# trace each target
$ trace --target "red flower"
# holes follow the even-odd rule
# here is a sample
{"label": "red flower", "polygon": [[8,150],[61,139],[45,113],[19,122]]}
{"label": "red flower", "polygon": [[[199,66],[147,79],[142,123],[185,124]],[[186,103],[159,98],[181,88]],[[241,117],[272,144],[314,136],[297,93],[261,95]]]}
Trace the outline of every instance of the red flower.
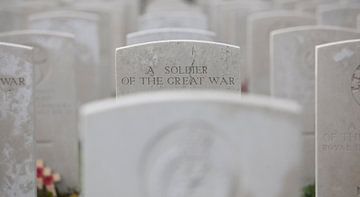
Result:
{"label": "red flower", "polygon": [[45,168],[37,168],[37,178],[43,178],[44,174],[43,175],[44,169]]}

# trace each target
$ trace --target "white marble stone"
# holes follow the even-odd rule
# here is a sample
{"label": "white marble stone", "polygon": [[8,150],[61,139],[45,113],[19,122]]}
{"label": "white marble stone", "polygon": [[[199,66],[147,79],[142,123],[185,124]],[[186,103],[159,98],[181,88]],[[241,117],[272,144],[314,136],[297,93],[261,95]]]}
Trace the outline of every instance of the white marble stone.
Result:
{"label": "white marble stone", "polygon": [[208,23],[206,15],[200,12],[190,11],[160,11],[162,12],[148,13],[144,15],[139,18],[139,24],[138,29],[143,30],[159,28],[189,28],[207,30],[208,28]]}
{"label": "white marble stone", "polygon": [[214,41],[216,40],[214,32],[204,30],[183,28],[162,28],[160,29],[155,29],[140,31],[128,34],[127,37],[127,45],[130,45],[144,43],[153,41],[170,40],[197,40],[210,41]]}
{"label": "white marble stone", "polygon": [[332,4],[330,5],[324,5],[319,7],[317,11],[318,23],[318,24],[325,25],[329,25],[347,28],[352,28],[356,29],[357,27],[357,18],[360,13],[360,4]]}
{"label": "white marble stone", "polygon": [[117,61],[116,69],[117,91],[118,96],[129,93],[145,91],[153,91],[163,89],[180,89],[185,88],[208,89],[223,89],[237,91],[241,91],[240,48],[235,46],[212,42],[200,41],[159,41],[125,47],[117,49],[116,55]]}
{"label": "white marble stone", "polygon": [[38,12],[55,7],[57,3],[53,2],[45,1],[40,2],[36,1],[29,1],[31,2],[11,3],[5,3],[0,5],[0,32],[3,32],[16,30],[23,29],[27,28],[27,17],[32,14]]}
{"label": "white marble stone", "polygon": [[267,11],[253,14],[249,16],[247,22],[248,48],[248,53],[247,64],[249,72],[249,80],[250,92],[257,94],[270,95],[270,46],[270,33],[275,30],[296,26],[309,25],[315,24],[315,18],[310,15],[303,13],[298,13],[294,11]]}
{"label": "white marble stone", "polygon": [[34,145],[33,98],[33,65],[31,62],[32,48],[22,45],[17,45],[0,42],[0,196],[5,197],[36,197],[35,176]]}
{"label": "white marble stone", "polygon": [[208,22],[207,17],[202,11],[199,7],[192,5],[188,4],[184,1],[174,0],[156,0],[158,1],[149,2],[146,8],[145,12],[139,19],[139,30],[143,30],[161,28],[187,28],[207,30],[208,28]]}
{"label": "white marble stone", "polygon": [[339,0],[300,0],[299,2],[298,0],[295,6],[295,9],[301,11],[309,13],[315,15],[319,6],[330,4],[338,3],[341,1]]}
{"label": "white marble stone", "polygon": [[247,18],[250,14],[262,11],[271,9],[273,3],[259,0],[252,0],[250,1],[221,1],[210,3],[209,8],[209,17],[211,29],[216,33],[218,41],[221,42],[236,45],[241,47],[242,63],[241,61],[242,70],[244,71],[242,74],[244,81],[249,81],[249,73],[247,65],[247,50],[248,45],[247,38]]}
{"label": "white marble stone", "polygon": [[225,43],[237,45],[241,47],[246,47],[246,22],[247,16],[253,13],[261,11],[271,9],[271,3],[257,0],[253,0],[251,1],[221,1],[211,4],[209,13],[210,23],[211,28],[217,35],[220,41]]}
{"label": "white marble stone", "polygon": [[299,107],[293,103],[265,98],[241,96],[237,93],[190,91],[191,92],[175,91],[119,97],[117,101],[112,100],[91,104],[82,109],[81,118],[81,137],[83,172],[83,195],[89,197],[101,196],[105,190],[108,196],[156,197],[163,196],[210,197],[231,197],[235,196],[268,197],[279,197],[300,196],[301,186],[298,172],[301,161],[301,134],[298,121]]}
{"label": "white marble stone", "polygon": [[78,162],[79,158],[78,154],[77,105],[76,89],[75,68],[76,64],[75,57],[75,47],[74,36],[70,34],[64,33],[29,30],[27,31],[19,31],[0,34],[0,41],[10,42],[20,44],[25,44],[34,48],[34,54],[32,61],[35,67],[35,98],[34,102],[35,106],[35,124],[36,146],[36,158],[43,160],[57,172],[61,174],[63,178],[62,187],[79,187],[79,167]]}
{"label": "white marble stone", "polygon": [[98,24],[99,19],[97,15],[89,13],[77,11],[65,11],[62,10],[58,11],[51,11],[32,15],[29,19],[29,25],[31,29],[35,29],[67,32],[75,35],[76,46],[77,46],[76,56],[79,62],[76,68],[77,91],[78,93],[79,104],[81,104],[97,99],[100,92],[100,78],[101,74],[100,59],[100,48]]}
{"label": "white marble stone", "polygon": [[360,170],[360,148],[359,144],[360,140],[360,93],[359,89],[360,85],[360,49],[360,40],[347,41],[322,45],[317,47],[317,60],[316,64],[317,76],[316,80],[317,126],[316,130],[317,140],[317,196],[322,197],[333,197],[356,196],[360,196],[360,178],[359,174]]}
{"label": "white marble stone", "polygon": [[[298,27],[281,30],[276,31],[272,33],[271,46],[271,91],[273,96],[295,100],[305,109],[302,115],[303,129],[303,134],[307,141],[305,147],[312,147],[313,150],[308,152],[313,154],[307,154],[305,162],[309,164],[315,157],[315,147],[313,146],[315,139],[315,80],[315,49],[316,45],[342,40],[360,38],[360,34],[354,30],[334,27],[320,26],[309,26],[307,27]],[[315,178],[315,163],[309,166],[305,166],[304,179],[304,183],[311,184]]]}
{"label": "white marble stone", "polygon": [[126,14],[127,8],[125,4],[109,2],[87,1],[79,1],[71,5],[71,9],[89,12],[93,13],[98,15],[99,19],[100,51],[100,67],[101,65],[100,74],[100,81],[99,79],[100,92],[98,96],[101,98],[108,97],[114,94],[115,90],[115,77],[114,73],[115,55],[114,51],[117,47],[126,46],[127,22],[129,19]]}

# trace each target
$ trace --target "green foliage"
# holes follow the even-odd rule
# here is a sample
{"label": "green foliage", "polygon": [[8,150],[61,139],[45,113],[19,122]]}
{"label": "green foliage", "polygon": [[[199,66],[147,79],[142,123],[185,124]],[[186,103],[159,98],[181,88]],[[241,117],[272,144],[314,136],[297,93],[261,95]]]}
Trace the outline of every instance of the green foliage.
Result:
{"label": "green foliage", "polygon": [[53,195],[45,189],[41,190],[37,190],[37,197],[53,197]]}
{"label": "green foliage", "polygon": [[[57,191],[57,197],[79,197],[79,193],[74,190],[72,190],[66,193],[61,193]],[[37,197],[55,197],[52,195],[53,194],[49,192],[45,189],[41,190],[37,190]]]}
{"label": "green foliage", "polygon": [[313,185],[309,185],[303,188],[303,197],[315,197],[316,195],[315,184],[311,184]]}

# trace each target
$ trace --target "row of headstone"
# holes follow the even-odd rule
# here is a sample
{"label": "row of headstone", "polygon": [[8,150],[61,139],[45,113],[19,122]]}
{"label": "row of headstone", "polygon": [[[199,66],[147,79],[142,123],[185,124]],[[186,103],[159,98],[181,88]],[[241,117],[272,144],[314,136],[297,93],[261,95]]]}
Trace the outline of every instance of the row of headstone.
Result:
{"label": "row of headstone", "polygon": [[[325,1],[319,0],[309,1],[277,1],[273,2],[269,1],[218,1],[215,0],[208,3],[209,8],[208,12],[210,24],[210,29],[215,32],[219,41],[222,42],[240,46],[242,49],[242,61],[244,78],[249,84],[249,92],[253,93],[270,95],[269,50],[268,44],[270,39],[270,34],[273,30],[296,26],[311,25],[317,24],[322,25],[335,25],[341,27],[347,27],[356,28],[357,22],[357,17],[360,13],[359,4],[355,2],[347,1]],[[302,4],[312,4],[314,12],[308,12],[304,9],[295,9]],[[280,4],[291,4],[295,4],[287,8],[293,10],[284,11],[284,7],[275,5]],[[317,16],[314,15],[317,10]]]}
{"label": "row of headstone", "polygon": [[[257,47],[256,54],[263,49],[265,50],[263,57],[268,60],[259,66],[267,66],[267,69],[259,69],[259,72],[265,72],[264,77],[259,77],[250,81],[254,83],[265,78],[265,82],[262,83],[266,85],[266,94],[270,94],[270,84],[273,83],[273,91],[278,91],[283,93],[273,93],[274,96],[285,97],[295,99],[305,106],[303,118],[303,123],[304,127],[303,134],[305,142],[304,150],[305,156],[305,169],[308,169],[303,173],[305,176],[305,182],[308,184],[314,180],[315,168],[315,115],[314,117],[315,110],[314,106],[315,98],[314,91],[315,83],[314,79],[315,75],[314,65],[315,49],[315,45],[341,40],[359,38],[359,34],[354,30],[323,26],[313,26],[295,28],[291,28],[287,30],[283,30],[275,31],[270,38],[271,31],[285,27],[298,26],[296,23],[305,23],[299,25],[311,25],[316,23],[315,18],[309,15],[301,14],[306,18],[308,22],[303,22],[304,20],[294,20],[293,25],[290,18],[286,17],[291,22],[285,21],[269,20],[269,31],[265,26],[264,35],[259,38],[267,38],[267,41],[263,42]],[[342,14],[336,14],[334,18],[338,18],[340,22],[336,25],[336,20],[328,20],[335,23],[327,25],[333,25],[347,27],[347,22],[357,18],[357,14],[352,12],[350,8],[347,12],[354,16],[349,19]],[[284,33],[286,36],[287,31],[294,32],[293,42],[285,37],[279,37]],[[269,43],[271,37],[272,42],[271,51],[267,50],[266,43]],[[249,35],[256,35],[257,30],[249,30]],[[271,71],[276,75],[273,81],[270,80]],[[255,56],[255,61],[264,60],[258,56]],[[277,47],[284,52],[278,55]],[[256,19],[256,15],[248,17],[248,21],[254,17]],[[251,70],[257,68],[248,64]],[[270,62],[271,66],[277,71],[270,70]],[[275,11],[275,17],[281,17],[281,14],[277,15]],[[296,16],[296,13],[289,13],[289,15]],[[279,65],[283,65],[284,67],[275,68]],[[256,47],[250,43],[249,47]],[[328,23],[320,22],[323,25]],[[250,21],[249,25],[254,25]],[[254,39],[257,43],[259,39]],[[279,86],[275,88],[275,83]],[[259,26],[263,28],[264,24]],[[289,67],[289,65],[298,65]],[[303,68],[306,70],[297,70]],[[295,69],[290,72],[289,69]],[[354,24],[350,27],[354,28]],[[299,35],[295,34],[299,31]],[[273,60],[270,61],[270,56]],[[285,77],[284,80],[281,76]],[[284,44],[289,46],[283,46]],[[254,74],[254,72],[249,73]]]}
{"label": "row of headstone", "polygon": [[[67,34],[55,32],[32,31],[23,31],[6,33],[0,34],[0,40],[2,41],[20,44],[25,44],[33,47],[32,63],[34,64],[35,75],[34,82],[34,113],[36,149],[36,157],[44,159],[50,165],[64,176],[66,182],[70,185],[77,186],[79,182],[78,163],[77,139],[71,136],[77,136],[77,101],[75,85],[75,80],[80,77],[75,75],[75,66],[77,66],[75,55],[76,51],[74,38],[71,34]],[[62,122],[61,126],[55,126]]]}
{"label": "row of headstone", "polygon": [[[62,181],[59,189],[65,191],[70,188],[80,188],[80,184],[77,117],[77,108],[84,103],[98,99],[108,97],[115,94],[115,80],[113,68],[115,58],[114,51],[116,47],[125,45],[124,35],[133,28],[134,24],[127,24],[125,20],[133,21],[137,14],[135,7],[135,1],[130,1],[126,3],[114,2],[104,4],[104,2],[61,2],[59,8],[59,2],[30,1],[28,2],[10,2],[0,5],[1,24],[0,31],[0,41],[28,45],[34,48],[34,52],[31,58],[35,70],[34,87],[34,111],[32,117],[35,123],[35,150],[37,159],[43,159],[58,172],[62,175]],[[12,187],[25,187],[22,185],[16,185],[9,179],[0,185],[1,191],[5,188],[9,192]],[[6,176],[10,176],[11,171],[5,168],[0,170],[2,176],[6,171]],[[36,29],[11,32],[9,31],[23,28]],[[19,196],[10,194],[4,196]],[[28,183],[26,187],[31,188]],[[10,166],[14,164],[5,164]]]}
{"label": "row of headstone", "polygon": [[272,59],[271,64],[271,89],[272,95],[276,97],[285,98],[297,101],[303,108],[302,118],[303,124],[303,134],[305,142],[305,163],[306,169],[303,173],[305,176],[305,182],[309,184],[314,181],[315,167],[315,94],[315,49],[316,45],[332,42],[344,40],[360,38],[360,34],[354,30],[334,27],[318,26],[309,26],[307,27],[296,27],[288,29],[275,31],[272,33],[271,48],[271,55]]}
{"label": "row of headstone", "polygon": [[[115,90],[105,84],[116,84],[117,96],[130,93],[183,88],[231,90],[240,94],[241,86],[247,79],[252,87],[262,80],[267,80],[266,94],[297,100],[305,108],[302,117],[302,128],[291,118],[293,127],[283,129],[281,122],[285,125],[286,120],[269,118],[276,115],[260,112],[270,108],[276,112],[283,112],[285,107],[279,104],[264,107],[265,100],[249,104],[252,106],[248,113],[241,112],[248,99],[223,93],[218,98],[215,93],[203,95],[195,92],[193,96],[183,96],[174,92],[155,97],[147,102],[129,102],[139,97],[124,98],[124,104],[114,104],[112,100],[95,106],[95,110],[84,110],[84,129],[82,134],[85,192],[97,194],[92,190],[100,187],[115,192],[115,189],[120,189],[112,184],[106,185],[95,181],[105,181],[97,176],[102,172],[113,178],[118,168],[108,168],[109,162],[121,166],[124,158],[136,157],[142,161],[128,161],[132,167],[120,169],[128,172],[130,177],[146,176],[126,185],[133,189],[133,184],[143,184],[144,187],[136,187],[139,193],[123,189],[124,195],[141,195],[144,192],[151,196],[158,196],[159,193],[179,192],[179,195],[188,196],[197,194],[211,196],[225,195],[230,196],[233,192],[251,196],[289,196],[296,192],[301,185],[294,182],[299,181],[300,175],[294,175],[295,164],[299,165],[305,160],[305,167],[297,167],[304,176],[304,182],[309,183],[315,179],[315,47],[317,45],[335,41],[360,38],[360,35],[354,30],[320,26],[297,27],[284,30],[272,31],[286,27],[315,24],[315,17],[282,11],[255,14],[247,18],[249,25],[246,30],[250,48],[248,61],[259,66],[249,66],[243,62],[245,51],[235,46],[205,41],[188,41],[193,40],[211,40],[214,34],[201,28],[191,31],[180,27],[165,29],[153,29],[128,35],[129,43],[134,44],[116,50],[116,83],[108,62],[102,68],[101,63],[111,57],[108,53],[117,45],[109,46],[106,37],[114,39],[116,36],[106,36],[106,22],[100,29],[97,23],[113,16],[74,11],[53,11],[29,16],[29,26],[44,31],[20,31],[0,34],[0,41],[24,44],[32,47],[2,44],[5,49],[0,54],[10,58],[2,58],[4,70],[1,70],[0,79],[5,107],[1,108],[0,120],[4,120],[0,127],[11,131],[9,133],[1,133],[5,139],[0,160],[0,174],[5,180],[0,182],[0,191],[15,197],[20,193],[32,192],[32,179],[23,174],[24,171],[31,176],[34,154],[30,151],[34,136],[27,128],[26,135],[18,135],[22,131],[18,123],[23,121],[26,126],[32,127],[31,121],[35,121],[36,149],[38,156],[44,158],[64,176],[66,183],[77,187],[79,184],[76,120],[77,105],[102,97],[102,92]],[[185,117],[198,117],[206,106],[200,106],[194,116],[189,116],[197,107],[180,107],[182,102],[190,101],[189,106],[208,101],[210,106],[221,105],[221,111],[209,111],[206,114],[219,114],[219,117],[229,117],[236,113],[239,117],[228,120],[234,128],[228,130],[231,139],[235,131],[248,129],[248,131],[260,132],[258,137],[245,132],[238,134],[241,138],[263,139],[264,129],[275,132],[271,143],[280,138],[279,149],[293,155],[294,162],[281,168],[272,168],[274,174],[268,177],[278,181],[271,181],[262,177],[262,182],[259,182],[260,175],[269,174],[264,165],[280,165],[273,162],[271,148],[259,149],[270,142],[263,142],[253,151],[247,141],[240,141],[243,145],[239,147],[231,147],[224,150],[237,151],[238,148],[244,149],[240,157],[229,156],[224,159],[225,165],[239,162],[240,166],[231,171],[241,177],[229,177],[224,171],[217,168],[219,155],[223,155],[222,145],[214,153],[216,156],[208,158],[200,152],[194,155],[186,150],[209,151],[208,139],[217,143],[222,140],[203,132],[203,126],[181,124],[180,130],[200,130],[200,137],[205,135],[205,144],[195,144],[199,136],[187,138],[183,133],[175,132],[175,135],[162,141],[163,136],[158,137],[174,120],[187,120]],[[329,159],[339,156],[336,153],[350,152],[348,155],[341,154],[345,158],[351,158],[353,149],[356,153],[356,123],[348,124],[339,113],[339,131],[343,125],[351,131],[349,135],[335,132],[320,134],[329,129],[329,118],[324,107],[322,126],[318,128],[318,135],[323,136],[325,141],[318,150],[323,151],[325,156],[318,154],[318,166],[324,166],[324,173],[335,168],[319,161],[323,157]],[[104,159],[104,166],[94,171],[91,162],[100,156],[113,157],[115,142],[120,137],[142,136],[142,134],[118,133],[119,127],[115,127],[124,121],[124,130],[138,129],[139,132],[144,130],[141,125],[152,131],[132,156],[127,152],[118,160],[109,158]],[[321,178],[322,171],[319,170],[319,193],[334,189],[341,196],[344,191],[358,192],[359,188],[352,183],[356,182],[356,176],[337,190],[336,182],[329,189],[328,178]],[[32,65],[36,76],[27,80],[18,76],[20,71],[15,71],[6,65]],[[147,104],[150,111],[143,110],[144,117],[152,117],[159,127],[148,127],[147,120],[122,115],[128,109],[130,114],[136,114],[137,110]],[[29,109],[32,107],[30,98],[26,102],[19,102],[17,99],[25,99],[23,88],[30,84],[34,91],[26,89],[30,96],[34,94],[34,112],[20,113],[18,108],[20,104]],[[174,138],[180,137],[182,143],[190,144],[189,147],[175,147],[181,158],[168,158],[175,156],[162,151],[172,144]],[[342,52],[335,55],[333,65],[353,56],[356,50],[342,48]],[[352,76],[349,90],[357,102],[358,72],[355,70]],[[202,165],[210,165],[210,173],[198,174],[198,164],[190,162],[193,157]],[[148,149],[155,148],[155,151],[142,156],[140,147],[148,148],[146,145],[154,138],[156,143]],[[205,116],[204,121],[214,123],[216,128],[222,128],[221,123]],[[147,172],[133,171],[137,164],[146,165]],[[163,38],[153,38],[145,33],[164,32]],[[14,161],[21,164],[21,172],[13,172]],[[186,164],[173,168],[171,164],[178,159]],[[174,177],[167,187],[158,187],[168,180],[166,177]],[[348,102],[341,102],[337,108],[331,110],[344,111],[338,108],[349,105]],[[103,140],[104,148],[94,144],[96,139]],[[262,77],[251,79],[257,69]],[[236,101],[232,106],[226,98],[233,97]],[[348,167],[356,170],[355,158]],[[331,73],[332,81],[342,70]],[[183,173],[184,169],[195,168],[195,172]],[[346,111],[346,114],[354,115],[356,107],[350,106],[354,111]],[[169,108],[161,107],[161,101],[169,103]],[[171,115],[151,116],[150,113],[163,114],[167,112]],[[105,129],[110,136],[98,136]],[[247,172],[259,171],[259,175],[251,176]],[[352,97],[341,95],[344,101],[349,101]],[[230,184],[217,184],[218,178]],[[193,189],[191,185],[199,181],[202,183]],[[263,184],[270,185],[260,192],[259,189]],[[330,93],[318,87],[318,91],[325,91],[326,99]],[[174,118],[161,123],[163,117]],[[50,29],[69,33],[48,32]],[[147,96],[139,96],[140,100],[151,98]],[[244,121],[245,126],[238,126],[238,122]],[[282,136],[286,129],[292,133]],[[298,113],[285,113],[284,117]],[[256,113],[265,117],[261,121]],[[77,8],[88,11],[93,8]],[[19,55],[23,51],[30,55]],[[208,99],[212,97],[224,102]],[[346,143],[338,144],[342,138]],[[129,42],[130,39],[139,36],[133,41]],[[322,86],[330,88],[325,82]],[[328,77],[327,72],[321,76]],[[335,82],[329,83],[336,87]],[[89,121],[87,116],[93,116]],[[301,158],[302,152],[306,158]],[[280,188],[285,183],[290,184]],[[260,59],[266,62],[257,62]]]}

